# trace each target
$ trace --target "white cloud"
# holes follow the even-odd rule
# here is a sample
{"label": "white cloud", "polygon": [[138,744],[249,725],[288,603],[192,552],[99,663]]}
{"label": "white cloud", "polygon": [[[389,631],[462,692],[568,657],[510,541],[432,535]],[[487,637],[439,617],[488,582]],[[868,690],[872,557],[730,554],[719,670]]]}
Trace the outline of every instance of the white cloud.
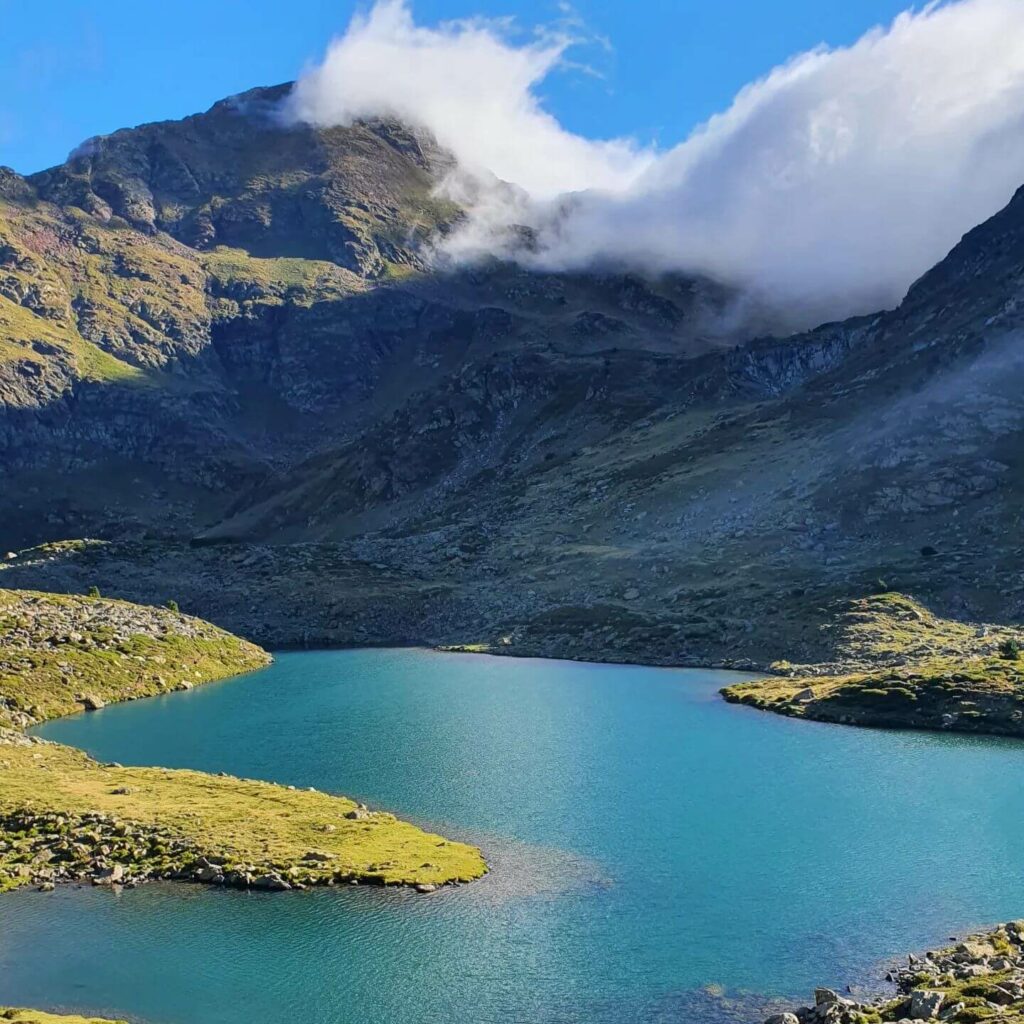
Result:
{"label": "white cloud", "polygon": [[1000,208],[1024,180],[1024,0],[961,0],[903,14],[888,28],[873,30],[849,48],[804,53],[741,91],[731,106],[670,151],[655,153],[626,140],[594,141],[567,132],[542,106],[535,89],[559,64],[572,38],[550,34],[518,46],[496,23],[479,21],[418,28],[403,0],[385,0],[330,47],[323,64],[299,80],[293,103],[297,115],[317,123],[342,123],[361,116],[393,114],[428,128],[480,182],[490,172],[522,190],[478,189],[472,222],[452,246],[462,256],[492,246],[496,226],[528,223],[539,231],[540,250],[529,259],[551,268],[576,268],[611,260],[646,269],[702,272],[765,294],[804,320],[862,312],[897,302],[912,281],[946,254],[964,232]]}
{"label": "white cloud", "polygon": [[534,90],[560,63],[574,40],[568,22],[562,30],[543,32],[521,46],[508,39],[509,23],[482,19],[447,23],[436,28],[417,27],[405,0],[380,0],[368,15],[355,17],[344,36],[332,42],[321,65],[300,78],[290,102],[292,114],[317,124],[348,123],[359,117],[391,115],[428,128],[466,170],[480,174],[488,172],[540,199],[589,188],[624,189],[653,161],[653,154],[644,153],[627,140],[597,142],[568,133],[541,105]]}

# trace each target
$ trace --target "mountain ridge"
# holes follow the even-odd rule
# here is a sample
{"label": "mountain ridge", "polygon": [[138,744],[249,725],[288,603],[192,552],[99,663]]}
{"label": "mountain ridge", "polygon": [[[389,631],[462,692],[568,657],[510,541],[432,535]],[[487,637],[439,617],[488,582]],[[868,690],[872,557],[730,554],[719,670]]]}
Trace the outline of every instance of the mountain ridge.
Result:
{"label": "mountain ridge", "polygon": [[[762,312],[737,320],[743,298],[709,280],[596,269],[587,273],[541,273],[497,261],[441,270],[423,258],[424,244],[460,216],[434,189],[447,161],[421,134],[384,121],[326,130],[263,124],[228,100],[193,118],[115,132],[42,175],[0,177],[0,505],[7,547],[27,553],[7,562],[5,586],[76,589],[87,579],[133,600],[160,600],[169,579],[197,612],[238,630],[256,607],[256,636],[265,643],[460,642],[509,637],[511,650],[690,662],[787,658],[803,643],[813,661],[814,624],[829,601],[862,597],[880,576],[946,613],[1007,621],[1024,616],[1024,588],[1016,571],[1021,422],[1017,308],[1024,265],[1024,194],[1020,193],[915,284],[899,308],[785,337],[766,337]],[[36,544],[84,535],[108,542],[39,555]],[[227,566],[239,581],[217,596],[206,585]]]}

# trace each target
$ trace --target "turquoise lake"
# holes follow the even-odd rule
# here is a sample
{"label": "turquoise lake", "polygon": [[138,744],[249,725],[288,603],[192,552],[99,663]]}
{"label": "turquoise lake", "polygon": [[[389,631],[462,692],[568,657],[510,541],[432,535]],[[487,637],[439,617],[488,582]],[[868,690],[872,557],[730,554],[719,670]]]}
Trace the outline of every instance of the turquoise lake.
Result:
{"label": "turquoise lake", "polygon": [[[1024,745],[1010,741],[866,730],[797,722],[727,705],[716,696],[730,674],[453,655],[404,649],[285,653],[266,671],[220,684],[50,723],[39,734],[84,748],[104,760],[220,771],[344,793],[482,846],[494,870],[484,881],[429,896],[361,888],[270,895],[161,884],[119,893],[69,886],[50,894],[21,891],[0,899],[0,1003],[103,1013],[158,1024],[657,1024],[756,1020],[760,996],[807,996],[814,985],[874,981],[880,960],[946,939],[972,926],[1024,915]],[[700,991],[710,984],[757,997],[737,1010]]]}

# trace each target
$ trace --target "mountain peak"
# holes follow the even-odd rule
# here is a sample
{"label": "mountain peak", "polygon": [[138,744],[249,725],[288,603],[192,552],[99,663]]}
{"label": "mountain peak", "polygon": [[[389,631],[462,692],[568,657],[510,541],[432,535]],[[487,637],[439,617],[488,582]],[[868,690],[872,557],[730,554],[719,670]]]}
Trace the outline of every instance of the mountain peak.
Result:
{"label": "mountain peak", "polygon": [[77,150],[65,164],[29,178],[42,198],[64,207],[73,206],[104,222],[118,216],[146,234],[161,231],[200,251],[224,244],[261,257],[296,257],[329,261],[371,278],[386,273],[388,265],[421,265],[420,243],[459,216],[456,206],[436,196],[436,186],[452,162],[430,137],[391,120],[371,121],[324,129],[285,120],[279,105],[291,87],[289,83],[254,89],[215,103],[208,111],[181,120],[147,124],[91,139]]}

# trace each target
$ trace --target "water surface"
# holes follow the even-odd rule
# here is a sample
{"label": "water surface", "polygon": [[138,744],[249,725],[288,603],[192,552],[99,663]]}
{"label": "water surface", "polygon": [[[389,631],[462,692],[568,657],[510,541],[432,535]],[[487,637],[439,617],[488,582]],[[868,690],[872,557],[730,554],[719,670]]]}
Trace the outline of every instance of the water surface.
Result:
{"label": "water surface", "polygon": [[1024,746],[1010,741],[863,730],[796,722],[725,704],[715,696],[729,674],[438,654],[414,650],[284,653],[272,668],[241,679],[50,723],[41,734],[85,748],[104,760],[205,769],[342,792],[483,846],[495,869],[483,882],[427,897],[367,890],[323,890],[279,896],[153,885],[125,893],[67,888],[48,895],[20,892],[0,899],[0,1004],[43,1005],[129,1016],[158,1024],[447,1024],[454,1021],[536,1024],[657,1024],[735,1019],[700,987],[803,997],[816,983],[857,981],[882,958],[944,939],[950,931],[1024,913]]}

